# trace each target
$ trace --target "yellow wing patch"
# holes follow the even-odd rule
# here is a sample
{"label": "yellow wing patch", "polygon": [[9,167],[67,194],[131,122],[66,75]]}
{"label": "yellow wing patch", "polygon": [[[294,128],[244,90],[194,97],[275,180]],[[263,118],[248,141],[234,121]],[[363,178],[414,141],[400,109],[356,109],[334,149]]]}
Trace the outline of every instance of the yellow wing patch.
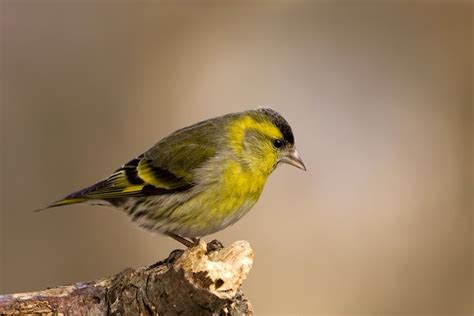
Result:
{"label": "yellow wing patch", "polygon": [[135,185],[127,187],[126,187],[121,191],[124,193],[138,192],[142,190],[144,186],[145,185]]}
{"label": "yellow wing patch", "polygon": [[138,175],[144,182],[152,185],[159,188],[170,189],[171,187],[165,182],[160,180],[155,174],[150,163],[146,160],[141,160],[137,168],[138,172]]}

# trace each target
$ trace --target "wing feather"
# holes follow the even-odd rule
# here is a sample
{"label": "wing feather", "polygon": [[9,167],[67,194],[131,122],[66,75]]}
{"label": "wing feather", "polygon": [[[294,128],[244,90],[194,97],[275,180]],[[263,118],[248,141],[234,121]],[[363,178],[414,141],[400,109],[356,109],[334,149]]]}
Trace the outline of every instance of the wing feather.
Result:
{"label": "wing feather", "polygon": [[188,190],[196,184],[194,171],[215,156],[222,140],[217,136],[222,130],[222,126],[224,122],[218,123],[213,120],[207,120],[177,131],[162,140],[142,155],[128,162],[118,169],[109,177],[91,186],[73,193],[47,207],[52,207],[85,202],[89,200],[112,200],[133,197],[167,194]]}

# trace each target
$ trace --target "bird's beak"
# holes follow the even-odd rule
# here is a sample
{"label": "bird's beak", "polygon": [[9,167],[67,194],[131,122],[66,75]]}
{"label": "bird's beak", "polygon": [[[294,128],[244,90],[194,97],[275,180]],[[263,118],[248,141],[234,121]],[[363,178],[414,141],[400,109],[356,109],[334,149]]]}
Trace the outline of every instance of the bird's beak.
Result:
{"label": "bird's beak", "polygon": [[289,164],[305,171],[306,171],[306,168],[298,152],[295,148],[291,148],[287,153],[287,154],[280,159],[280,162]]}

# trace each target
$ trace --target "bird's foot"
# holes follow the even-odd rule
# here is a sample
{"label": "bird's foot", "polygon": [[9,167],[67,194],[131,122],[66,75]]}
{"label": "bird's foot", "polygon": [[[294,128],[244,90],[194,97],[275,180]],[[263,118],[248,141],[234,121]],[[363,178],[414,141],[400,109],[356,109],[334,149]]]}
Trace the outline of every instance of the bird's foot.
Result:
{"label": "bird's foot", "polygon": [[150,270],[156,268],[160,266],[166,265],[169,266],[175,263],[178,258],[184,253],[184,250],[180,249],[176,249],[171,252],[167,258],[157,262],[151,265],[146,267],[146,270]]}
{"label": "bird's foot", "polygon": [[169,255],[167,259],[165,259],[165,263],[168,265],[172,265],[184,252],[184,250],[180,249],[175,249],[177,250],[173,250]]}
{"label": "bird's foot", "polygon": [[207,251],[208,253],[211,252],[223,249],[224,247],[222,243],[219,240],[215,239],[213,240],[207,244]]}
{"label": "bird's foot", "polygon": [[[174,264],[178,258],[180,258],[185,251],[181,249],[174,249],[169,255],[166,259],[157,262],[147,267],[146,270],[150,270],[158,267],[164,265],[168,266]],[[176,240],[183,243],[187,247],[194,247],[200,243],[200,238],[192,238],[189,240],[185,238],[178,235],[173,236],[169,236]],[[206,254],[223,249],[224,247],[222,243],[216,239],[215,239],[208,243],[207,244],[207,252]],[[185,240],[186,244],[181,241]],[[188,246],[188,242],[189,244],[191,246]],[[174,237],[177,236],[177,238]]]}
{"label": "bird's foot", "polygon": [[[193,237],[189,239],[186,238],[176,234],[170,233],[167,235],[174,239],[186,246],[187,248],[191,248],[196,246],[199,245],[201,239],[198,237]],[[207,244],[207,249],[208,253],[211,252],[219,250],[224,248],[223,244],[219,241],[215,239],[208,243]]]}

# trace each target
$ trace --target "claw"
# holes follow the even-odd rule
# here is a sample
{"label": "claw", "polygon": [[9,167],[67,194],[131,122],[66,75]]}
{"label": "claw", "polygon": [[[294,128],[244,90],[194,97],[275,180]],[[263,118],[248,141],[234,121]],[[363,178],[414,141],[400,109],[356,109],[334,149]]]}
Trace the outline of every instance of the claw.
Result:
{"label": "claw", "polygon": [[223,244],[219,241],[219,240],[215,239],[213,240],[207,244],[207,247],[208,253],[211,252],[219,250],[224,248]]}

